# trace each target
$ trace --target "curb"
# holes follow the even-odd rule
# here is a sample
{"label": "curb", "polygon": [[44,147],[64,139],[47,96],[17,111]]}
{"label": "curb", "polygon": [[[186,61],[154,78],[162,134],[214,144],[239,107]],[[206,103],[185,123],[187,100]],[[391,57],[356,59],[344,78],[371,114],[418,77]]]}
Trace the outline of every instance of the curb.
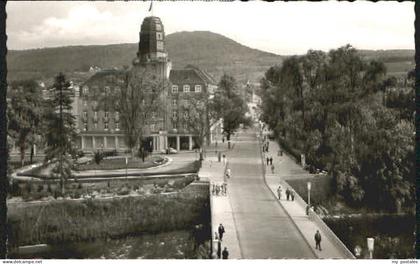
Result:
{"label": "curb", "polygon": [[271,193],[275,198],[277,202],[286,213],[287,215],[301,235],[303,239],[304,239],[311,250],[314,254],[317,259],[319,259],[319,257],[316,251],[311,245],[310,243],[306,238],[303,233],[294,221],[289,213],[283,206],[279,200],[277,199],[276,194],[272,191],[267,182],[265,173],[264,166],[263,156],[261,150],[261,143],[259,139],[258,141],[259,147],[262,164],[262,169],[264,182],[266,186],[270,191]]}

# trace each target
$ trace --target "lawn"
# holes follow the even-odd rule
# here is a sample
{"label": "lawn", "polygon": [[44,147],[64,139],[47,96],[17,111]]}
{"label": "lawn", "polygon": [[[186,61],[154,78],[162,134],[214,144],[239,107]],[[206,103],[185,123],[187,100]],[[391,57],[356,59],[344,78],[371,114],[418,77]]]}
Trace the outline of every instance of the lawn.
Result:
{"label": "lawn", "polygon": [[160,156],[153,156],[146,158],[143,163],[142,159],[136,158],[133,159],[131,158],[128,159],[128,164],[126,165],[125,157],[121,157],[109,159],[105,159],[100,162],[100,164],[96,164],[93,160],[88,164],[78,165],[75,169],[76,171],[93,170],[106,170],[123,169],[127,168],[132,169],[134,168],[143,169],[157,166],[168,161]]}

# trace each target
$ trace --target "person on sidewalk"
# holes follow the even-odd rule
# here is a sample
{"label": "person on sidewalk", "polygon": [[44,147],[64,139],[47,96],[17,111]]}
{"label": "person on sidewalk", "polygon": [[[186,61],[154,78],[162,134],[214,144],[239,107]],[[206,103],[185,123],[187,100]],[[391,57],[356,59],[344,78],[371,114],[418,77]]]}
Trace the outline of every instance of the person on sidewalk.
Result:
{"label": "person on sidewalk", "polygon": [[278,198],[280,201],[281,199],[281,197],[282,189],[280,185],[277,190]]}
{"label": "person on sidewalk", "polygon": [[231,170],[229,167],[226,171],[226,175],[227,179],[230,179],[231,175]]}
{"label": "person on sidewalk", "polygon": [[290,192],[291,200],[294,201],[295,195],[294,191],[292,189]]}
{"label": "person on sidewalk", "polygon": [[270,165],[273,165],[273,158],[274,157],[270,156]]}
{"label": "person on sidewalk", "polygon": [[319,231],[320,230],[317,230],[315,236],[314,236],[316,244],[316,249],[320,249],[318,250],[322,251],[321,246],[321,235]]}
{"label": "person on sidewalk", "polygon": [[287,201],[289,201],[290,193],[290,191],[288,187],[286,190],[286,195]]}
{"label": "person on sidewalk", "polygon": [[226,197],[227,193],[227,184],[225,181],[223,184],[223,193]]}
{"label": "person on sidewalk", "polygon": [[218,230],[220,241],[224,240],[223,239],[223,235],[225,232],[225,231],[224,227],[221,223],[218,228]]}
{"label": "person on sidewalk", "polygon": [[222,253],[222,259],[228,259],[229,255],[229,253],[227,249],[227,247],[225,247]]}
{"label": "person on sidewalk", "polygon": [[269,160],[270,162],[268,155],[266,158],[267,167],[269,164]]}

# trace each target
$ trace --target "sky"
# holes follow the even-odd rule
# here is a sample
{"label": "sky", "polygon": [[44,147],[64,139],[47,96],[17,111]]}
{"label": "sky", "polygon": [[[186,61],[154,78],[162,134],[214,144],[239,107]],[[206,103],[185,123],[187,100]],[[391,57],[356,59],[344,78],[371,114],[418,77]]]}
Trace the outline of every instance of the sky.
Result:
{"label": "sky", "polygon": [[[221,34],[249,47],[282,55],[303,54],[309,49],[322,50],[326,51],[349,43],[359,49],[414,49],[414,2],[377,2],[357,1],[352,3],[331,1],[321,2],[264,2],[260,1],[244,2],[214,2],[188,1],[176,2],[172,1],[162,2],[153,1],[153,15],[161,17],[166,34],[182,31],[210,31]],[[140,26],[144,17],[152,15],[148,10],[151,2],[124,1],[116,2],[76,2],[42,2],[28,1],[26,2],[8,2],[6,6],[7,10],[7,19],[8,49],[27,49],[75,45],[96,45],[138,42]]]}

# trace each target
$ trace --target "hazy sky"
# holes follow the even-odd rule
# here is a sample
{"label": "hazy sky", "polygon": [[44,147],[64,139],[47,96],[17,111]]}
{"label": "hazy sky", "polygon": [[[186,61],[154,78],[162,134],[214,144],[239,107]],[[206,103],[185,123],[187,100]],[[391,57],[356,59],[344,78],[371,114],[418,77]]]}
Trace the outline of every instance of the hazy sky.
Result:
{"label": "hazy sky", "polygon": [[[360,49],[414,49],[414,2],[380,2],[376,3],[360,1],[352,2],[276,2],[270,3],[257,1],[251,2],[169,2],[153,2],[153,13],[162,19],[167,34],[180,31],[192,31],[201,30],[210,31],[224,35],[246,46],[279,54],[303,54],[309,49],[329,50],[349,43]],[[7,2],[7,29],[9,49],[23,49],[72,45],[82,45],[124,43],[138,42],[140,25],[144,17],[151,15],[148,11],[150,2],[28,2]]]}

